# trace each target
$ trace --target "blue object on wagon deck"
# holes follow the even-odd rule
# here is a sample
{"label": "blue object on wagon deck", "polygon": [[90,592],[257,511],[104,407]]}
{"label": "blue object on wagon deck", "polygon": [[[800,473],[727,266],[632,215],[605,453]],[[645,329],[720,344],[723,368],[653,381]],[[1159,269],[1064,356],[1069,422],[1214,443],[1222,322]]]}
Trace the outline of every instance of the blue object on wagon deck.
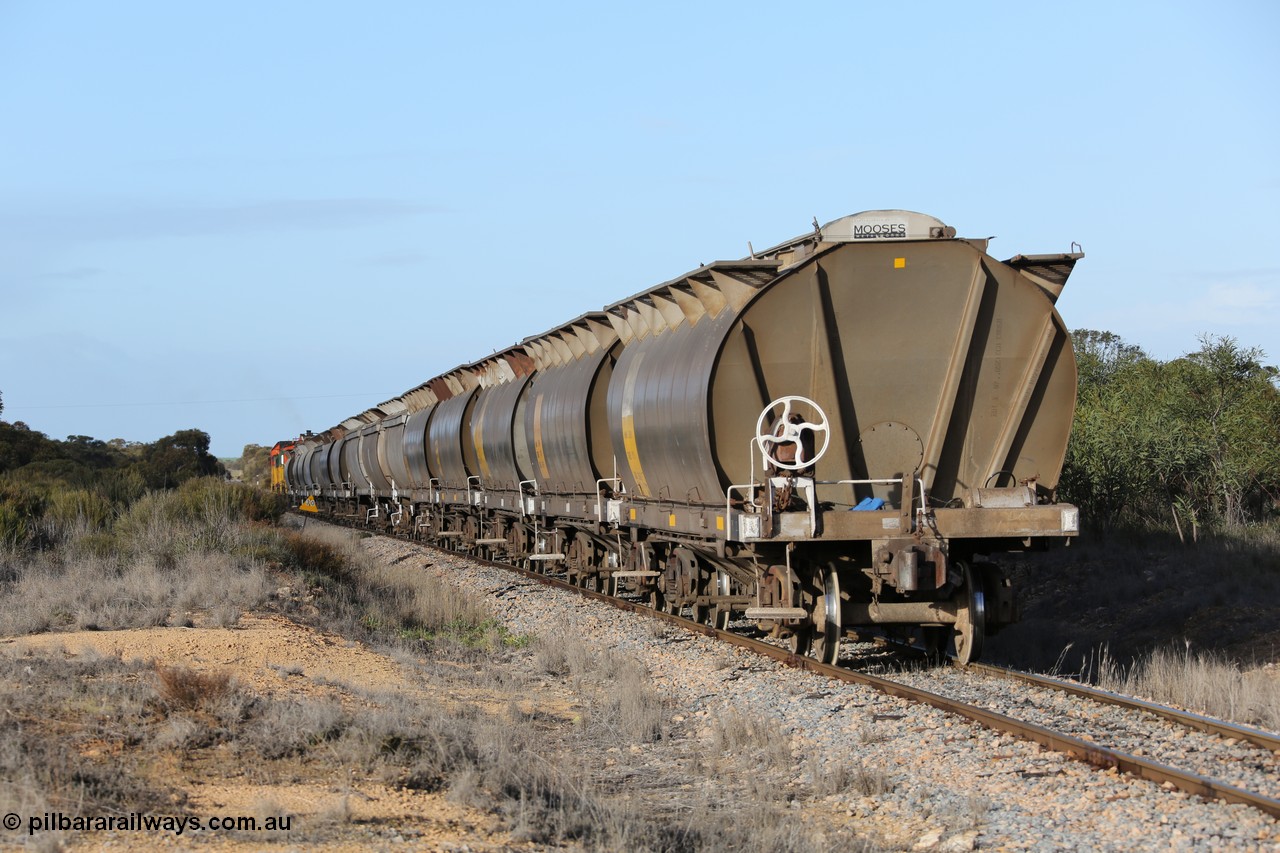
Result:
{"label": "blue object on wagon deck", "polygon": [[868,511],[881,509],[885,503],[884,499],[871,497],[866,497],[860,503],[850,509],[850,511]]}

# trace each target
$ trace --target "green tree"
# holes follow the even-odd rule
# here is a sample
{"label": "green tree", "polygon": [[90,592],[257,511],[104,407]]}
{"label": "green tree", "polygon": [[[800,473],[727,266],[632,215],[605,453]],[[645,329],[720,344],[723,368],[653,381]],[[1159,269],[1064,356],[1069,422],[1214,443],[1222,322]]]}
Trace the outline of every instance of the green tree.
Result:
{"label": "green tree", "polygon": [[1117,374],[1144,362],[1151,362],[1150,358],[1138,346],[1125,343],[1120,336],[1110,332],[1085,329],[1078,329],[1071,332],[1079,377],[1080,394],[1095,393],[1107,387]]}
{"label": "green tree", "polygon": [[1083,507],[1092,522],[1106,530],[1137,510],[1153,479],[1160,476],[1151,466],[1161,455],[1158,426],[1146,398],[1160,367],[1139,348],[1129,344],[1113,333],[1078,329],[1071,334],[1076,352],[1079,380],[1076,413],[1060,486],[1063,497]]}
{"label": "green tree", "polygon": [[1167,403],[1186,428],[1195,430],[1198,443],[1198,465],[1188,470],[1184,487],[1185,503],[1197,511],[1206,512],[1229,527],[1238,527],[1265,514],[1280,491],[1280,397],[1276,385],[1280,372],[1262,363],[1265,354],[1258,348],[1242,348],[1234,338],[1204,335],[1200,349],[1169,364],[1170,381]]}
{"label": "green tree", "polygon": [[32,430],[22,421],[12,423],[0,422],[0,473],[15,470],[36,461],[60,458],[61,455],[57,449],[57,443],[38,431]]}
{"label": "green tree", "polygon": [[1203,524],[1234,527],[1266,517],[1280,492],[1280,394],[1276,389],[1277,370],[1263,365],[1261,350],[1241,348],[1234,339],[1204,336],[1199,350],[1170,362],[1158,362],[1112,333],[1078,329],[1073,333],[1080,379],[1076,415],[1060,488],[1063,497],[1080,505],[1096,525],[1105,529],[1124,522],[1175,527],[1180,535],[1195,537]]}
{"label": "green tree", "polygon": [[267,488],[270,483],[270,448],[255,444],[246,444],[243,449],[242,455],[239,461],[242,482],[261,488]]}
{"label": "green tree", "polygon": [[209,453],[210,436],[197,428],[179,431],[145,446],[139,460],[134,464],[149,488],[172,488],[193,477],[216,475],[223,476],[226,472],[216,458]]}

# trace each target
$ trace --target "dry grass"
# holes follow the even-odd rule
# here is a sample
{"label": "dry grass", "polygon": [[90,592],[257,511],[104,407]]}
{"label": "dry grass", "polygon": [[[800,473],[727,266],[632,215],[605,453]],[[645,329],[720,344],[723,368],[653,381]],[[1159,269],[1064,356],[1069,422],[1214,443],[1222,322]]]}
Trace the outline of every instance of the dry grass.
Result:
{"label": "dry grass", "polygon": [[1169,532],[1128,530],[1105,536],[1088,532],[1068,547],[1025,557],[1010,556],[1000,561],[1012,572],[1023,613],[1022,621],[988,640],[986,656],[994,662],[1043,671],[1053,666],[1068,645],[1075,650],[1061,665],[1068,671],[1078,673],[1094,650],[1106,645],[1112,656],[1124,660],[1144,658],[1155,650],[1190,641],[1193,648],[1239,662],[1244,668],[1280,659],[1280,609],[1273,604],[1280,596],[1280,520],[1234,532],[1202,537],[1198,545],[1183,545]]}
{"label": "dry grass", "polygon": [[326,604],[316,623],[324,628],[382,646],[453,646],[456,652],[473,652],[472,657],[486,654],[503,647],[528,642],[507,632],[479,602],[423,571],[422,559],[386,564],[372,558],[360,547],[361,534],[324,525],[313,525],[301,532],[285,533],[284,542],[290,553],[290,562],[302,572],[307,585],[323,591]]}
{"label": "dry grass", "polygon": [[[67,535],[63,554],[20,555],[0,569],[0,624],[10,627],[121,626],[181,621],[191,611],[214,623],[233,624],[239,613],[262,605],[273,587],[267,567],[298,574],[282,581],[313,596],[320,613],[310,620],[345,636],[386,646],[443,696],[482,688],[491,701],[486,710],[450,699],[422,701],[414,691],[372,694],[328,684],[328,698],[252,695],[226,674],[199,672],[164,662],[149,667],[105,659],[69,661],[55,655],[0,660],[0,696],[0,716],[24,722],[17,730],[0,730],[0,798],[22,814],[75,804],[77,810],[182,812],[182,799],[173,785],[173,767],[190,768],[202,781],[222,776],[256,784],[374,780],[410,790],[435,791],[496,816],[515,841],[586,850],[721,851],[811,851],[866,848],[850,831],[835,833],[795,818],[788,781],[796,774],[787,734],[774,721],[731,715],[713,723],[709,735],[672,731],[671,709],[640,666],[621,653],[593,648],[582,637],[512,638],[481,605],[427,575],[417,559],[384,566],[369,559],[351,533],[311,531],[277,540],[259,530],[227,526],[215,501],[205,520],[175,521],[161,503],[145,502],[99,554],[103,534]],[[290,844],[364,837],[340,785],[315,815],[293,822]],[[543,688],[576,696],[573,714],[545,712],[538,703]],[[837,797],[871,783],[843,777],[818,783]],[[98,536],[93,550],[76,544]],[[262,813],[284,813],[268,801]],[[302,668],[281,668],[303,679]],[[163,535],[166,517],[174,538]]]}
{"label": "dry grass", "polygon": [[1280,679],[1261,671],[1246,672],[1237,664],[1217,654],[1191,651],[1189,644],[1180,649],[1165,648],[1125,665],[1111,657],[1105,649],[1098,654],[1090,671],[1099,686],[1112,691],[1147,698],[1156,702],[1173,704],[1195,712],[1280,732]]}
{"label": "dry grass", "polygon": [[185,623],[193,612],[209,612],[217,625],[234,625],[241,612],[260,606],[270,593],[267,564],[278,561],[284,549],[263,529],[243,524],[247,495],[223,485],[200,482],[174,492],[148,493],[112,521],[104,504],[91,493],[61,492],[55,495],[45,518],[45,539],[55,546],[41,551],[11,548],[0,553],[0,634],[21,634],[67,629],[103,630]]}
{"label": "dry grass", "polygon": [[714,718],[711,727],[711,750],[714,755],[746,758],[766,768],[789,768],[793,762],[788,735],[773,718],[762,718],[750,716],[737,711],[731,711]]}
{"label": "dry grass", "polygon": [[232,691],[232,680],[228,672],[203,673],[184,667],[173,667],[157,665],[155,669],[158,696],[167,709],[179,711],[208,711],[220,705]]}
{"label": "dry grass", "polygon": [[809,771],[811,789],[814,796],[821,798],[832,796],[851,795],[869,797],[880,796],[892,792],[895,786],[891,776],[882,769],[868,766],[855,759],[839,759],[827,762],[811,761]]}
{"label": "dry grass", "polygon": [[0,803],[8,811],[33,815],[49,809],[76,809],[86,813],[169,808],[172,793],[165,784],[146,778],[133,756],[118,751],[123,745],[143,742],[156,717],[149,708],[154,695],[141,664],[126,664],[115,658],[89,656],[82,659],[64,660],[60,654],[14,658],[0,656],[0,716],[7,721],[0,729]]}
{"label": "dry grass", "polygon": [[272,588],[263,563],[237,555],[201,552],[179,555],[170,564],[149,554],[129,556],[73,556],[55,551],[1,557],[12,580],[4,585],[0,599],[0,634],[13,635],[60,630],[105,630],[155,626],[184,621],[191,612],[209,611],[220,625],[234,624],[240,612],[259,606],[266,600]]}

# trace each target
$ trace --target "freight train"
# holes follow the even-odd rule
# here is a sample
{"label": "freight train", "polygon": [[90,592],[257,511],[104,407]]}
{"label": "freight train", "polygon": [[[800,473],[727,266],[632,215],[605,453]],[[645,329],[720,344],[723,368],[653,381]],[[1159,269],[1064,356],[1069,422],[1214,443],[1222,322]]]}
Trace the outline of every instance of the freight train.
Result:
{"label": "freight train", "polygon": [[1036,549],[1079,533],[1078,508],[1055,500],[1075,406],[1077,373],[1070,337],[1054,305],[1081,252],[993,258],[984,239],[966,239],[936,218],[906,210],[877,210],[846,216],[743,259],[710,263],[471,363],[453,369],[324,431],[300,437],[283,467],[287,491],[325,514],[564,577],[589,589],[640,596],[651,605],[713,625],[763,631],[801,653],[832,663],[847,632],[872,628],[970,662],[980,655],[985,637],[1017,619],[1015,592],[991,555]]}

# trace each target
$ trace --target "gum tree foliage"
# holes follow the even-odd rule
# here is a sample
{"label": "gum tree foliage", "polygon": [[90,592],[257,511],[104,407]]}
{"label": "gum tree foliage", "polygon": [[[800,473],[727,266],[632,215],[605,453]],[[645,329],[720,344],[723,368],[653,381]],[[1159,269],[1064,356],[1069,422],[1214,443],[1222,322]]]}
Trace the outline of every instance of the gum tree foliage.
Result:
{"label": "gum tree foliage", "polygon": [[1170,362],[1159,362],[1112,333],[1077,329],[1073,334],[1079,370],[1079,390],[1076,415],[1060,491],[1064,498],[1080,504],[1095,524],[1105,529],[1125,522],[1173,527],[1184,537],[1195,537],[1202,526],[1233,528],[1274,515],[1276,498],[1280,496],[1280,395],[1277,391],[1277,369],[1263,365],[1264,354],[1256,348],[1243,348],[1231,337],[1202,336],[1199,349]]}
{"label": "gum tree foliage", "polygon": [[144,480],[150,488],[167,488],[176,486],[193,477],[225,474],[223,467],[214,456],[209,453],[210,435],[194,428],[179,431],[145,446],[137,463]]}
{"label": "gum tree foliage", "polygon": [[246,444],[239,462],[242,483],[264,488],[270,485],[270,448],[255,444]]}
{"label": "gum tree foliage", "polygon": [[1262,363],[1265,354],[1258,348],[1241,348],[1234,339],[1204,336],[1201,349],[1169,364],[1173,398],[1168,402],[1197,428],[1199,468],[1187,472],[1186,490],[1192,512],[1209,512],[1230,526],[1239,526],[1274,508],[1280,493],[1280,393],[1276,390],[1280,371]]}
{"label": "gum tree foliage", "polygon": [[9,423],[0,421],[0,475],[29,482],[59,482],[79,486],[101,486],[119,481],[131,493],[147,488],[163,488],[174,487],[193,477],[224,474],[222,467],[208,451],[210,436],[199,429],[183,430],[150,443],[141,444],[114,439],[108,442],[81,435],[73,435],[62,441],[52,439],[20,422]]}
{"label": "gum tree foliage", "polygon": [[0,422],[0,549],[22,546],[42,547],[48,544],[50,522],[74,522],[79,515],[87,522],[101,526],[107,519],[123,511],[150,489],[172,488],[200,476],[224,474],[221,466],[208,451],[210,436],[199,430],[184,430],[145,445],[116,439],[106,442],[80,435],[69,436],[66,441],[54,440],[20,422]]}

